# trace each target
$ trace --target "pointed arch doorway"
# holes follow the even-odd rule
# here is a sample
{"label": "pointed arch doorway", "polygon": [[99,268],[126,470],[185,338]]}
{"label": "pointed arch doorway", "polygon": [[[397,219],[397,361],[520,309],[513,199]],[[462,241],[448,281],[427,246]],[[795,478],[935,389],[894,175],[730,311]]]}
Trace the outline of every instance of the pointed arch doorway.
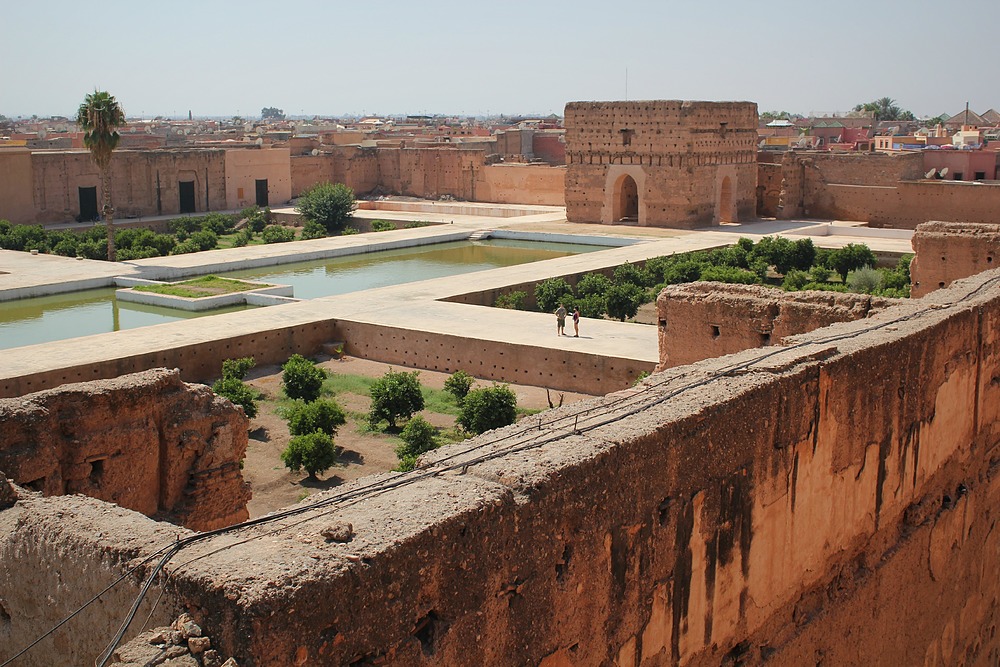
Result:
{"label": "pointed arch doorway", "polygon": [[639,214],[639,199],[638,186],[634,178],[627,174],[623,174],[616,183],[614,194],[614,206],[613,221],[618,222],[638,222]]}

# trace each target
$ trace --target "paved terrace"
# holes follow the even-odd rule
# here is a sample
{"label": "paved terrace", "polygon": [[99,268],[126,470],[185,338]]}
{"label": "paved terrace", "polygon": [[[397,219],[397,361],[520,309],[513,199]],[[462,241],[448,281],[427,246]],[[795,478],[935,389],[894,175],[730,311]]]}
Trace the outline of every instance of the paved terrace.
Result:
{"label": "paved terrace", "polygon": [[[581,322],[581,338],[557,337],[552,315],[506,310],[443,301],[449,297],[601,269],[652,257],[729,245],[740,236],[779,234],[797,238],[807,234],[820,247],[838,247],[851,242],[864,242],[882,254],[911,252],[908,233],[874,231],[844,223],[819,223],[812,221],[766,221],[693,231],[568,223],[563,208],[511,206],[536,211],[529,215],[497,217],[498,204],[480,207],[494,216],[466,214],[473,207],[463,204],[461,215],[448,205],[431,204],[439,213],[358,210],[359,217],[390,219],[400,216],[449,224],[387,232],[221,250],[113,264],[0,250],[0,301],[112,285],[114,276],[165,279],[463,239],[481,230],[511,230],[573,236],[575,241],[628,237],[642,241],[604,251],[306,301],[12,349],[0,353],[0,388],[26,387],[25,379],[75,369],[63,375],[64,381],[102,377],[114,368],[154,367],[164,351],[209,344],[228,349],[227,340],[334,321],[338,330],[365,331],[364,337],[381,336],[382,332],[406,332],[413,341],[422,334],[449,337],[474,358],[480,349],[485,356],[507,355],[491,376],[496,379],[531,383],[532,377],[517,376],[523,367],[549,363],[581,364],[564,372],[572,381],[561,381],[556,373],[549,382],[534,382],[560,389],[606,394],[622,379],[588,379],[584,360],[607,361],[632,377],[640,370],[651,369],[658,359],[656,327],[591,319]],[[347,353],[414,367],[435,368],[432,358],[406,357],[401,350],[385,350],[371,356],[359,353],[361,341],[346,339]],[[50,383],[32,383],[30,390],[42,389]],[[207,380],[186,374],[185,379]],[[80,371],[94,366],[93,374]]]}

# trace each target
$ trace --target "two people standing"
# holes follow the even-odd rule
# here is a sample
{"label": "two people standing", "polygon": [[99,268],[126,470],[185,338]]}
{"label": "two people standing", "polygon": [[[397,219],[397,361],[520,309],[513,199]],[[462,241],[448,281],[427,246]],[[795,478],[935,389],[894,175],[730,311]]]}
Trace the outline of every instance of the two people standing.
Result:
{"label": "two people standing", "polygon": [[[561,302],[555,313],[557,318],[557,335],[565,335],[565,322],[567,314],[567,310]],[[572,316],[574,328],[574,337],[579,337],[579,326],[580,314],[578,308],[574,308]]]}

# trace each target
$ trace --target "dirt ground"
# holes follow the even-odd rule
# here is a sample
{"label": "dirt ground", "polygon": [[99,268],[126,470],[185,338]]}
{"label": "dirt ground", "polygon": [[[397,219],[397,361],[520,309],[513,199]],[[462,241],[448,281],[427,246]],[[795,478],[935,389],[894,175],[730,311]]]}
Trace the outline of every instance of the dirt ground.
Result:
{"label": "dirt ground", "polygon": [[[253,495],[248,507],[251,518],[294,504],[309,495],[370,474],[392,470],[398,463],[394,450],[398,440],[384,434],[359,431],[359,424],[349,416],[348,423],[339,428],[334,439],[336,445],[342,449],[337,466],[319,475],[317,480],[310,480],[304,472],[292,473],[284,467],[279,455],[287,447],[289,436],[286,422],[275,413],[275,400],[261,401],[258,416],[251,421],[249,442],[242,475],[250,483]],[[333,373],[380,377],[390,369],[389,364],[347,357],[322,361],[318,364]],[[278,365],[253,369],[248,375],[247,382],[266,394],[269,400],[281,397],[281,370]],[[545,388],[510,384],[517,397],[518,407],[539,410],[549,408]],[[334,397],[347,413],[367,413],[369,405],[368,397],[344,392]],[[449,374],[424,370],[420,370],[419,380],[425,386],[441,390]],[[446,428],[454,427],[454,417],[424,411],[421,415],[436,427]],[[586,398],[585,394],[550,391],[551,398],[557,406],[561,393],[565,405]],[[488,386],[492,382],[479,379],[475,386]],[[407,370],[395,365],[394,370]]]}

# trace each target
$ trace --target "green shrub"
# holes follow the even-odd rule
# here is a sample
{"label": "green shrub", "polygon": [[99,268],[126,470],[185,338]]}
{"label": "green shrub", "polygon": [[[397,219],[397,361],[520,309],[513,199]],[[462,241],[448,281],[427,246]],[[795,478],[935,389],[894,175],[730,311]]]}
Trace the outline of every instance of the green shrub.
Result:
{"label": "green shrub", "polygon": [[593,318],[602,318],[607,309],[607,303],[605,295],[595,294],[591,294],[576,299],[572,304],[579,309],[582,317]]}
{"label": "green shrub", "polygon": [[263,241],[268,244],[275,243],[289,242],[295,240],[295,231],[291,228],[285,227],[278,225],[267,225],[261,233]]}
{"label": "green shrub", "polygon": [[407,424],[400,433],[400,439],[404,442],[396,448],[395,452],[401,463],[405,460],[411,458],[415,461],[420,455],[439,446],[436,435],[436,429],[420,415],[415,415]]}
{"label": "green shrub", "polygon": [[179,237],[182,233],[186,239],[190,234],[201,229],[200,221],[194,217],[184,217],[169,220],[167,224],[169,231]]}
{"label": "green shrub", "polygon": [[314,221],[320,224],[330,233],[343,229],[351,218],[356,207],[353,190],[342,183],[332,184],[328,182],[317,184],[301,195],[295,209],[308,220]]}
{"label": "green shrub", "polygon": [[359,233],[359,230],[357,228],[350,226],[346,226],[340,230],[340,235],[354,235]]}
{"label": "green shrub", "polygon": [[519,310],[523,309],[523,305],[527,295],[524,291],[513,291],[513,292],[498,295],[495,301],[494,306],[499,308]]}
{"label": "green shrub", "polygon": [[304,468],[311,478],[315,478],[317,473],[324,472],[335,464],[338,453],[332,439],[328,434],[317,431],[312,433],[296,436],[291,439],[287,447],[281,455],[281,459],[287,468],[295,473]]}
{"label": "green shrub", "polygon": [[282,367],[282,383],[286,396],[293,399],[301,399],[307,402],[314,401],[319,397],[323,383],[327,376],[327,372],[308,359],[298,354],[293,354]]}
{"label": "green shrub", "polygon": [[234,235],[232,242],[232,247],[242,247],[247,246],[253,237],[253,232],[248,228],[244,228]]}
{"label": "green shrub", "polygon": [[397,419],[410,417],[424,408],[424,399],[418,379],[419,371],[407,372],[394,372],[390,370],[383,376],[375,381],[370,388],[371,403],[368,419],[370,425],[374,428],[382,421],[388,422],[390,428],[395,428]]}
{"label": "green shrub", "polygon": [[739,284],[759,284],[761,280],[758,274],[748,270],[725,266],[707,266],[703,268],[700,279],[704,281],[710,281]]}
{"label": "green shrub", "polygon": [[629,283],[612,285],[608,290],[605,296],[606,311],[609,316],[624,321],[629,318],[635,317],[639,307],[643,302],[646,296],[645,291],[640,287]]}
{"label": "green shrub", "polygon": [[474,434],[479,434],[492,429],[499,428],[512,424],[516,421],[517,403],[516,396],[507,384],[495,384],[491,386],[471,390],[465,398],[457,423],[467,432]]}
{"label": "green shrub", "polygon": [[627,261],[613,270],[613,282],[620,284],[633,284],[642,287],[651,287],[656,281],[650,273],[643,268]]}
{"label": "green shrub", "polygon": [[749,254],[749,260],[751,267],[756,259],[762,260],[769,266],[773,266],[778,274],[784,274],[792,267],[794,251],[792,242],[784,237],[767,237],[760,239]]}
{"label": "green shrub", "polygon": [[743,245],[738,244],[730,247],[717,249],[712,252],[711,257],[714,264],[731,267],[749,269],[751,254]]}
{"label": "green shrub", "polygon": [[612,285],[612,281],[606,275],[599,273],[587,273],[581,277],[577,284],[577,294],[581,297],[596,295],[603,296]]}
{"label": "green shrub", "polygon": [[371,221],[371,227],[372,231],[376,232],[391,231],[396,229],[396,225],[392,221],[376,220]]}
{"label": "green shrub", "polygon": [[287,419],[291,435],[304,435],[317,431],[333,436],[338,427],[346,423],[346,415],[342,407],[333,400],[319,399],[310,402],[297,401],[293,406],[286,410],[285,417]]}
{"label": "green shrub", "polygon": [[800,290],[807,284],[812,280],[810,274],[805,271],[797,269],[791,269],[785,274],[782,286],[785,291],[795,291]]}
{"label": "green shrub", "polygon": [[790,255],[790,268],[797,269],[803,271],[808,271],[815,261],[816,253],[816,249],[811,238],[804,238],[798,240],[793,243]]}
{"label": "green shrub", "polygon": [[117,249],[115,255],[116,260],[120,262],[157,257],[161,254],[154,248],[146,246],[129,248]]}
{"label": "green shrub", "polygon": [[679,284],[693,282],[699,280],[702,272],[703,264],[695,259],[685,259],[676,262],[670,265],[664,270],[663,277],[663,282],[667,284]]}
{"label": "green shrub", "polygon": [[202,250],[199,244],[194,241],[189,239],[177,244],[169,254],[174,255],[186,254],[198,252]]}
{"label": "green shrub", "polygon": [[461,370],[452,374],[444,383],[444,389],[455,397],[457,403],[461,404],[471,388],[475,380],[471,375]]}
{"label": "green shrub", "polygon": [[845,281],[850,291],[859,293],[872,294],[881,289],[882,285],[882,275],[878,270],[868,267],[863,267],[849,272]]}
{"label": "green shrub", "polygon": [[233,215],[221,213],[209,213],[201,218],[201,223],[200,228],[206,231],[210,231],[217,235],[223,235],[232,232],[236,224],[236,220]]}
{"label": "green shrub", "polygon": [[832,251],[827,260],[827,266],[838,273],[846,283],[848,273],[861,268],[874,266],[876,262],[874,254],[869,247],[863,244],[848,244],[842,248]]}
{"label": "green shrub", "polygon": [[107,249],[106,240],[103,242],[88,239],[80,242],[77,246],[77,255],[86,259],[97,260],[107,259]]}
{"label": "green shrub", "polygon": [[222,364],[222,378],[235,378],[241,380],[245,379],[246,375],[256,364],[254,357],[244,357],[240,358],[233,358],[224,360]]}
{"label": "green shrub", "polygon": [[252,233],[260,233],[267,224],[270,217],[270,209],[261,209],[255,205],[243,209],[239,215],[240,219],[246,220],[246,228]]}
{"label": "green shrub", "polygon": [[320,223],[313,221],[307,221],[303,227],[301,238],[303,240],[309,240],[327,237],[327,231]]}
{"label": "green shrub", "polygon": [[224,377],[212,384],[212,390],[219,395],[242,407],[247,417],[252,419],[257,416],[258,412],[257,402],[261,396],[259,392],[236,377]]}
{"label": "green shrub", "polygon": [[832,273],[832,271],[828,268],[819,264],[814,264],[809,270],[810,277],[813,282],[822,283],[828,281]]}
{"label": "green shrub", "polygon": [[564,303],[573,299],[573,291],[569,284],[562,278],[551,278],[538,283],[535,287],[534,292],[536,303],[540,311],[545,312],[554,312],[558,306],[560,302]]}
{"label": "green shrub", "polygon": [[11,250],[24,251],[37,250],[45,253],[48,249],[48,234],[41,225],[11,225],[6,233],[0,235],[0,248]]}
{"label": "green shrub", "polygon": [[203,230],[192,233],[188,241],[197,245],[200,251],[206,251],[216,248],[218,244],[218,237],[214,232],[206,230]]}
{"label": "green shrub", "polygon": [[68,257],[75,257],[77,254],[77,249],[79,245],[79,240],[77,239],[64,238],[57,242],[52,249],[53,252],[58,255]]}

